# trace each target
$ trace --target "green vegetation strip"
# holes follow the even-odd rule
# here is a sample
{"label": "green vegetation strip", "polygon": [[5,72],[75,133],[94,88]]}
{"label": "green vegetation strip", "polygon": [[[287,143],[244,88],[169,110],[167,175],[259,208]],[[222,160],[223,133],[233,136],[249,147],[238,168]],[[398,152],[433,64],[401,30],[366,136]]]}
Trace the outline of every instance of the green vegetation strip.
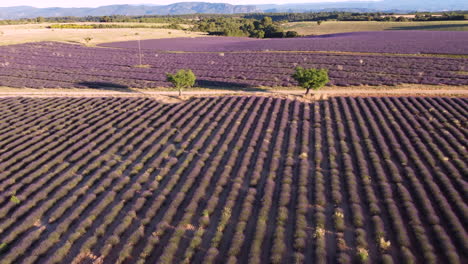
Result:
{"label": "green vegetation strip", "polygon": [[183,30],[184,28],[178,24],[160,25],[148,25],[140,24],[142,25],[134,24],[104,24],[100,23],[102,24],[54,24],[46,27],[46,28],[57,29],[98,29],[121,28],[140,28],[163,29],[170,29]]}

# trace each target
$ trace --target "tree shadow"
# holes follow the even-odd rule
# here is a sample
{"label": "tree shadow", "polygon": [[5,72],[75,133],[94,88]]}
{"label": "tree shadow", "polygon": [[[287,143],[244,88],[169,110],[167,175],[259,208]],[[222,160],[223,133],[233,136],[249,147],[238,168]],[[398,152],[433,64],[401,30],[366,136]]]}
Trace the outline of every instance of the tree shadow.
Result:
{"label": "tree shadow", "polygon": [[[247,84],[232,82],[205,80],[196,80],[196,87],[201,88],[216,90],[236,91],[253,92],[268,92],[267,89],[257,87]],[[125,85],[109,82],[102,82],[84,81],[75,83],[79,87],[94,89],[102,90],[123,92],[130,93],[139,93],[137,90],[133,90],[129,87]]]}
{"label": "tree shadow", "polygon": [[217,81],[207,80],[197,80],[196,84],[197,86],[198,87],[210,89],[221,90],[236,91],[257,92],[267,92],[267,90],[262,88],[257,87],[247,84],[233,82]]}
{"label": "tree shadow", "polygon": [[81,82],[77,82],[76,85],[83,87],[94,89],[105,90],[116,91],[123,92],[133,93],[137,92],[133,90],[128,87],[128,86],[110,82],[100,82],[85,81]]}
{"label": "tree shadow", "polygon": [[414,26],[394,27],[385,30],[438,30],[449,29],[460,28],[460,31],[463,31],[468,30],[468,24],[445,24],[441,25],[428,25]]}

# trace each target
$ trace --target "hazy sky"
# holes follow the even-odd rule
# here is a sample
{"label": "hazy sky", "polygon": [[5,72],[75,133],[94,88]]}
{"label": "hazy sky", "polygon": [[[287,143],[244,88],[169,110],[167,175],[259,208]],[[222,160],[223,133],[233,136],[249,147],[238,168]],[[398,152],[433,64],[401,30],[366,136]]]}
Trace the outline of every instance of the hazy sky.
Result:
{"label": "hazy sky", "polygon": [[[105,0],[81,0],[75,1],[53,0],[0,0],[0,5],[1,7],[25,5],[37,7],[93,7],[116,4],[158,4],[163,5],[178,2],[187,2],[191,0],[181,0],[177,1],[171,0]],[[348,0],[249,0],[225,0],[209,1],[199,0],[197,2],[229,3],[234,4],[248,4],[252,5],[259,4],[274,4],[297,3],[329,2],[342,2]],[[353,0],[358,1],[360,0]]]}

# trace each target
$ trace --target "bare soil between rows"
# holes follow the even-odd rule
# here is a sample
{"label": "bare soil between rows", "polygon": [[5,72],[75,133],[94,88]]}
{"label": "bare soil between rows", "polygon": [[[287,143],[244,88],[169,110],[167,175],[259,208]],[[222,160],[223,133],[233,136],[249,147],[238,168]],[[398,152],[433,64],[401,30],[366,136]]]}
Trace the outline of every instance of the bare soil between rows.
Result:
{"label": "bare soil between rows", "polygon": [[227,96],[230,95],[243,96],[241,95],[276,97],[292,99],[297,99],[306,101],[325,100],[331,97],[347,96],[354,97],[378,97],[389,96],[393,97],[412,96],[428,96],[432,97],[436,96],[455,97],[468,97],[468,87],[464,86],[456,87],[449,86],[445,87],[429,86],[427,87],[413,86],[399,88],[377,87],[362,88],[356,87],[347,87],[341,88],[327,87],[322,90],[313,92],[309,96],[304,95],[304,90],[296,89],[275,89],[260,91],[231,90],[221,89],[199,89],[184,91],[180,97],[177,91],[163,90],[133,89],[120,90],[116,89],[109,90],[101,89],[41,89],[0,87],[0,98],[3,97],[150,97],[162,102],[169,103],[177,103],[195,97]]}

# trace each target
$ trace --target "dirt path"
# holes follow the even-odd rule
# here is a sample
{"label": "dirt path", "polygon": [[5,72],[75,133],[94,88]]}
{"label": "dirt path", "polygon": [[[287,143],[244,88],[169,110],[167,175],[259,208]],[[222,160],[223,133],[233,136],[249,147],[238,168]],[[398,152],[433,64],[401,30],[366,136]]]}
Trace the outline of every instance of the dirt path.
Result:
{"label": "dirt path", "polygon": [[[151,97],[171,102],[176,102],[189,97],[198,96],[235,95],[280,96],[303,97],[304,90],[286,90],[250,91],[212,90],[184,91],[181,98],[178,97],[178,92],[174,91],[129,90],[128,91],[110,90],[84,89],[34,89],[0,88],[0,97]],[[468,97],[468,88],[464,87],[452,87],[443,89],[400,88],[394,89],[357,89],[353,88],[333,89],[327,89],[316,92],[310,97],[313,99],[324,99],[335,96],[449,96]]]}

